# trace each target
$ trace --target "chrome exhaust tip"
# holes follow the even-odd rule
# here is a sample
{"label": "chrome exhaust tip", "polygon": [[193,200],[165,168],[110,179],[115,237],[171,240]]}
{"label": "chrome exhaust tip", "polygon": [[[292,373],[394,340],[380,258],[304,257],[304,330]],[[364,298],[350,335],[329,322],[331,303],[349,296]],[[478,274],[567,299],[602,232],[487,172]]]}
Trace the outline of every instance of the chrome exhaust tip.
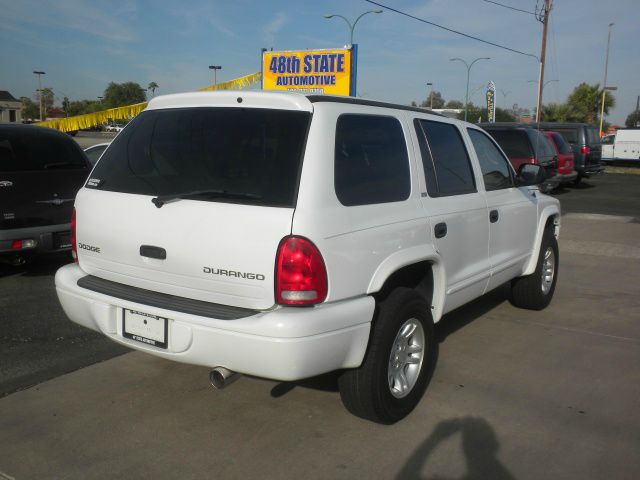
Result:
{"label": "chrome exhaust tip", "polygon": [[224,367],[216,367],[210,372],[209,376],[210,382],[213,387],[217,389],[222,389],[226,387],[235,381],[240,378],[240,374],[232,371]]}

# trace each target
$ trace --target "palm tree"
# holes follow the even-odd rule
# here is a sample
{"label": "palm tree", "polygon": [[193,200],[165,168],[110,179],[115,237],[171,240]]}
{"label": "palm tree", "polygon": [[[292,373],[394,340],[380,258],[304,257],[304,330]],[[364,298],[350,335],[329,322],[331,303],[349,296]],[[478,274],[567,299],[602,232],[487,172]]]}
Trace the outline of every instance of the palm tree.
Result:
{"label": "palm tree", "polygon": [[153,97],[155,93],[155,90],[159,88],[158,84],[155,82],[153,81],[148,84],[148,90],[151,90],[152,94]]}

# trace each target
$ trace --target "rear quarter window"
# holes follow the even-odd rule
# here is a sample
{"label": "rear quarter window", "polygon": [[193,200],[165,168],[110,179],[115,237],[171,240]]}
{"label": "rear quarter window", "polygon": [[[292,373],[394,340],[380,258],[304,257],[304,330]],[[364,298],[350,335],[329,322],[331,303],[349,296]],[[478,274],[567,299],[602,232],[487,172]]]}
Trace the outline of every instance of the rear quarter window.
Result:
{"label": "rear quarter window", "polygon": [[335,192],[340,202],[346,206],[351,206],[394,202],[406,200],[410,194],[410,173],[406,141],[400,122],[395,117],[357,114],[343,114],[338,119],[336,127],[334,170]]}

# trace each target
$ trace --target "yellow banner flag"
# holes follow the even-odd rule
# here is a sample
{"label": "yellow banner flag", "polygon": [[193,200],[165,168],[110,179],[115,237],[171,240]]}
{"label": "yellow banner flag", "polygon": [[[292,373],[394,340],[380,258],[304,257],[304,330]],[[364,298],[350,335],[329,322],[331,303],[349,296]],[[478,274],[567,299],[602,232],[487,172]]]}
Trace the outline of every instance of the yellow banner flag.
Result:
{"label": "yellow banner flag", "polygon": [[[75,131],[88,128],[116,120],[127,120],[133,118],[145,109],[149,102],[144,102],[136,104],[109,109],[92,113],[35,123],[35,125],[56,129],[63,132]],[[215,85],[211,85],[200,89],[197,91],[234,90],[244,88],[260,81],[262,73],[258,72],[249,75]]]}

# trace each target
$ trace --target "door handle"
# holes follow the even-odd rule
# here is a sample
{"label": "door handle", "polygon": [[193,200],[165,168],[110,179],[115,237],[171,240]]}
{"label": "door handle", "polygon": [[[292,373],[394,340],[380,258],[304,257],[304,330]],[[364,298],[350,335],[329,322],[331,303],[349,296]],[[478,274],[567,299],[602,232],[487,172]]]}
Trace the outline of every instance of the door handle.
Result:
{"label": "door handle", "polygon": [[435,225],[434,230],[434,234],[436,238],[442,238],[446,236],[447,232],[447,227],[446,223],[439,223]]}
{"label": "door handle", "polygon": [[499,219],[499,214],[498,210],[491,210],[489,216],[490,222],[492,223],[496,223]]}

